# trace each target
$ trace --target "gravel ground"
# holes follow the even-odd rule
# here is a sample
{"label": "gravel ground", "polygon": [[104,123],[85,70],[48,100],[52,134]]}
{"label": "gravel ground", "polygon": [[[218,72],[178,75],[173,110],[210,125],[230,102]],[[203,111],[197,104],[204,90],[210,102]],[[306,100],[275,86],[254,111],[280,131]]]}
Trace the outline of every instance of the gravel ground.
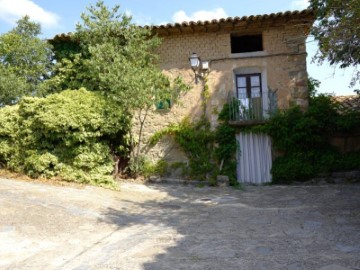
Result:
{"label": "gravel ground", "polygon": [[66,187],[0,178],[0,269],[155,269],[286,269],[293,270],[310,269],[333,270],[360,269],[360,185],[286,186],[247,186],[244,191],[229,188],[198,188],[189,186],[157,184],[147,185],[123,183],[119,192],[93,187]]}

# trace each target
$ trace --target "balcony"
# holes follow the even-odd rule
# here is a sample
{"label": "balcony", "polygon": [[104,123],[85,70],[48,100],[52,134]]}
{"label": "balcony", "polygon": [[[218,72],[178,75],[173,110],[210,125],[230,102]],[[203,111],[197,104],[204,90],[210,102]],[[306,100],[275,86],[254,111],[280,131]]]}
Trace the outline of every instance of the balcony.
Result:
{"label": "balcony", "polygon": [[235,126],[249,126],[262,124],[266,122],[270,115],[276,111],[276,106],[277,102],[276,93],[268,91],[270,93],[263,93],[266,94],[266,100],[263,96],[251,98],[237,98],[232,95],[228,96],[229,114],[229,124]]}

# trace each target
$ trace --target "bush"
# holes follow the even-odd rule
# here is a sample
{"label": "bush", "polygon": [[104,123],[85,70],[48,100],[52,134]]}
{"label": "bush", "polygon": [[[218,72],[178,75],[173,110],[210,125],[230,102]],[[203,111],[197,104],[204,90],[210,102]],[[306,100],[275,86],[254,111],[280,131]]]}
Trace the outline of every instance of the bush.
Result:
{"label": "bush", "polygon": [[13,106],[8,106],[0,109],[0,162],[6,164],[15,154],[19,152],[16,148],[17,137],[19,130],[19,123],[18,125],[19,119],[18,106],[17,105]]}
{"label": "bush", "polygon": [[285,154],[275,160],[272,167],[273,183],[289,183],[294,180],[298,181],[307,180],[319,174],[326,174],[336,170],[348,170],[360,168],[359,153],[353,153],[342,155],[330,145],[329,139],[335,132],[356,132],[360,125],[360,117],[359,113],[343,110],[340,105],[329,96],[325,95],[319,95],[310,99],[310,105],[308,110],[304,112],[298,107],[293,107],[287,110],[279,112],[266,124],[259,130],[268,133],[272,138],[275,148]]}
{"label": "bush", "polygon": [[128,167],[129,173],[136,177],[140,175],[145,176],[143,177],[148,178],[155,175],[158,176],[163,176],[167,173],[168,169],[168,164],[167,162],[163,160],[159,160],[155,163],[151,162],[146,156],[142,155],[139,156],[131,159]]}
{"label": "bush", "polygon": [[291,156],[287,155],[282,157],[277,158],[274,162],[271,170],[273,178],[273,183],[289,184],[293,181],[299,181],[307,179],[314,176],[314,169],[311,163],[307,160],[301,157],[295,155]]}
{"label": "bush", "polygon": [[360,170],[360,151],[356,152],[353,152],[348,154],[340,155],[338,157],[334,162],[334,163],[333,167],[335,171],[344,171],[357,169]]}
{"label": "bush", "polygon": [[85,89],[78,90],[67,90],[60,93],[51,95],[45,98],[25,98],[20,102],[19,106],[0,108],[0,143],[1,147],[0,154],[0,160],[10,168],[16,171],[21,171],[33,177],[51,177],[58,176],[65,180],[104,185],[114,185],[111,175],[113,168],[112,154],[125,155],[128,149],[126,142],[130,124],[130,118],[116,106],[116,104],[99,93],[86,91]]}

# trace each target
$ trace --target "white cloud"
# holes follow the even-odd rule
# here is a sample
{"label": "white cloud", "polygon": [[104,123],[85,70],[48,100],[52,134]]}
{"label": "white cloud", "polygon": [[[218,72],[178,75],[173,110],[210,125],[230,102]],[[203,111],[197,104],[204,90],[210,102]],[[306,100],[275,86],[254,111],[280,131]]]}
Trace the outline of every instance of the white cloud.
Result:
{"label": "white cloud", "polygon": [[173,22],[181,23],[185,21],[201,21],[217,19],[229,17],[228,16],[223,8],[218,8],[211,11],[202,10],[195,12],[191,15],[187,15],[183,10],[181,10],[175,13],[172,17]]}
{"label": "white cloud", "polygon": [[293,2],[292,0],[291,7],[292,9],[301,10],[308,8],[309,4],[309,0],[294,0]]}
{"label": "white cloud", "polygon": [[125,11],[125,15],[128,16],[130,16],[132,19],[132,23],[136,23],[134,24],[142,26],[148,25],[151,25],[151,21],[152,21],[151,17],[142,15],[143,14],[134,14],[131,10],[127,9]]}
{"label": "white cloud", "polygon": [[131,17],[133,17],[133,14],[131,10],[127,9],[125,11],[125,15]]}
{"label": "white cloud", "polygon": [[58,27],[60,18],[57,14],[47,11],[32,1],[30,0],[0,0],[0,19],[13,24],[17,20],[23,16],[28,15],[30,16],[30,19],[40,23],[43,27],[48,28]]}

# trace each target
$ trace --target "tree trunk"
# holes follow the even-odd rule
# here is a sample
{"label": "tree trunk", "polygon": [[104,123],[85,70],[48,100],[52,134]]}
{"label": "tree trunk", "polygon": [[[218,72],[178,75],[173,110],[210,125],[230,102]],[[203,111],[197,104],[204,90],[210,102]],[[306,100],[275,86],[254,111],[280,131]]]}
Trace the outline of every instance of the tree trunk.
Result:
{"label": "tree trunk", "polygon": [[135,158],[138,158],[140,155],[141,146],[141,142],[144,124],[148,114],[149,108],[146,108],[145,111],[143,118],[141,118],[141,114],[142,110],[139,111],[138,119],[139,119],[140,124],[140,128],[138,136],[138,142],[136,154]]}
{"label": "tree trunk", "polygon": [[116,179],[116,175],[117,177],[119,171],[119,167],[120,157],[116,155],[114,157],[114,162],[115,162],[114,166],[113,175],[114,179]]}

